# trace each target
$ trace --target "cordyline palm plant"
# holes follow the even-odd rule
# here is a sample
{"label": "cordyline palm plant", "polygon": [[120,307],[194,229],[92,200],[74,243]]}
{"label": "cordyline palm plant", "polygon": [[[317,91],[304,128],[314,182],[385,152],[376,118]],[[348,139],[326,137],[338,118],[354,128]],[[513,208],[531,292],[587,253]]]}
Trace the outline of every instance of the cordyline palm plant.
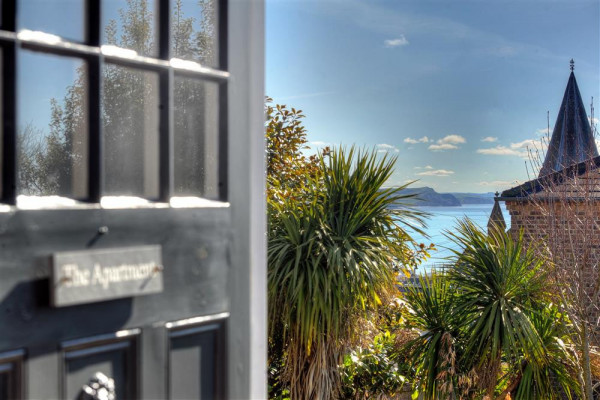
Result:
{"label": "cordyline palm plant", "polygon": [[[525,248],[522,233],[515,238],[500,229],[492,229],[487,235],[469,220],[459,221],[456,233],[447,233],[462,249],[455,252],[456,261],[449,274],[453,284],[459,292],[456,304],[456,312],[464,317],[462,329],[467,333],[464,356],[466,366],[477,371],[480,387],[492,400],[502,374],[507,378],[507,386],[498,398],[504,398],[505,393],[514,392],[514,387],[525,383],[536,390],[527,394],[530,398],[551,399],[557,396],[555,385],[549,385],[545,374],[558,373],[559,381],[566,373],[570,357],[564,346],[556,346],[559,330],[547,330],[547,311],[544,306],[551,298],[547,290],[547,277],[544,269],[545,259],[534,245]],[[558,359],[564,363],[553,363]]]}
{"label": "cordyline palm plant", "polygon": [[412,344],[412,354],[417,373],[417,386],[426,399],[481,398],[504,400],[509,393],[513,399],[559,399],[563,394],[570,397],[572,391],[577,392],[572,357],[565,343],[568,339],[565,318],[554,305],[548,304],[551,298],[546,289],[547,283],[543,270],[544,260],[533,247],[524,248],[522,234],[516,238],[501,230],[493,229],[488,235],[467,219],[459,222],[455,232],[446,234],[461,248],[455,252],[453,266],[445,273],[421,278],[421,287],[408,288],[405,300],[414,312],[410,319],[413,326],[421,331],[421,337]]}
{"label": "cordyline palm plant", "polygon": [[455,252],[456,262],[450,273],[451,278],[460,292],[456,305],[457,311],[465,316],[464,323],[469,332],[465,355],[480,371],[481,385],[492,399],[501,368],[503,355],[512,360],[517,359],[521,351],[531,360],[542,360],[544,356],[543,346],[532,322],[529,317],[543,298],[545,293],[545,279],[542,273],[543,259],[537,256],[533,248],[524,249],[522,237],[515,240],[508,234],[498,229],[492,229],[489,236],[469,220],[459,221],[457,232],[448,234],[462,249]]}
{"label": "cordyline palm plant", "polygon": [[[566,344],[570,342],[568,326],[569,322],[554,304],[549,304],[529,316],[540,338],[545,350],[545,356],[543,360],[533,360],[523,357],[520,368],[512,378],[505,391],[511,390],[513,400],[543,400],[572,398],[572,394],[580,395],[580,389],[576,378],[577,374],[576,362]],[[563,397],[558,390],[559,386],[564,395]]]}
{"label": "cordyline palm plant", "polygon": [[451,398],[458,388],[459,366],[457,362],[461,355],[462,348],[460,327],[461,323],[460,316],[455,313],[456,291],[450,286],[450,280],[442,273],[434,272],[429,275],[422,275],[418,277],[418,285],[406,285],[404,296],[410,310],[407,319],[408,326],[416,328],[420,332],[420,336],[408,343],[410,361],[415,369],[415,374],[419,384],[417,388],[425,400]]}
{"label": "cordyline palm plant", "polygon": [[399,222],[421,224],[422,213],[406,208],[389,206],[401,204],[407,196],[400,193],[403,188],[382,188],[393,171],[395,158],[379,157],[373,152],[340,149],[331,152],[327,158],[321,157],[318,163],[323,172],[318,180],[309,176],[302,196],[289,196],[269,202],[268,281],[270,337],[279,337],[283,348],[284,381],[289,388],[292,399],[322,399],[335,398],[339,392],[340,377],[338,371],[344,351],[356,329],[357,315],[378,304],[380,293],[394,286],[397,277],[393,265],[407,256],[407,242],[410,238]]}

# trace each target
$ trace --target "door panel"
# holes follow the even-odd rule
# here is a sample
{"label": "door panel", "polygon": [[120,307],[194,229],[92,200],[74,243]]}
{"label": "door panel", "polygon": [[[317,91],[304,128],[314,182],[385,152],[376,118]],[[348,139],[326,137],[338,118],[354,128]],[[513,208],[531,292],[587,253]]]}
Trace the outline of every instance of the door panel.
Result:
{"label": "door panel", "polygon": [[211,399],[224,397],[223,379],[224,375],[224,322],[218,321],[205,324],[187,324],[169,330],[169,399]]}
{"label": "door panel", "polygon": [[23,363],[25,352],[21,350],[17,350],[0,354],[0,400],[18,399],[23,397]]}
{"label": "door panel", "polygon": [[85,339],[71,341],[63,343],[63,398],[67,399],[76,400],[80,397],[83,385],[87,384],[98,372],[103,374],[107,377],[114,380],[116,399],[134,399],[139,397],[138,382],[138,338],[140,334],[139,328],[132,330]]}

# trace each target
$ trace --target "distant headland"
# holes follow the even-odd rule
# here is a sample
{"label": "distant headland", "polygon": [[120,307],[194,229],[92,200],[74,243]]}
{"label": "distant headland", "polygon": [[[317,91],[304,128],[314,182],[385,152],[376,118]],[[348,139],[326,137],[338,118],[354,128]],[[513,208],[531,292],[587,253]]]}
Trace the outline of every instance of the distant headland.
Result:
{"label": "distant headland", "polygon": [[413,206],[458,206],[470,204],[493,204],[494,200],[494,196],[493,192],[483,193],[464,193],[460,192],[452,193],[438,193],[433,188],[427,187],[421,187],[419,188],[409,188],[405,189],[400,193],[405,194],[416,194],[415,198],[407,200],[407,203]]}

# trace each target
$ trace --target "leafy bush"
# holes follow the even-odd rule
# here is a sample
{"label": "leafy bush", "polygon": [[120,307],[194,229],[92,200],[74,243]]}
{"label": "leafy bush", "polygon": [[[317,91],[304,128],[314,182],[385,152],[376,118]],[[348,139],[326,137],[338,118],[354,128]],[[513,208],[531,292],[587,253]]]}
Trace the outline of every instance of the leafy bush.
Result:
{"label": "leafy bush", "polygon": [[408,387],[407,380],[402,370],[399,360],[395,334],[386,331],[375,336],[372,343],[365,348],[352,351],[344,357],[344,363],[341,369],[342,383],[342,395],[348,399],[364,399],[372,397],[382,398],[394,396]]}

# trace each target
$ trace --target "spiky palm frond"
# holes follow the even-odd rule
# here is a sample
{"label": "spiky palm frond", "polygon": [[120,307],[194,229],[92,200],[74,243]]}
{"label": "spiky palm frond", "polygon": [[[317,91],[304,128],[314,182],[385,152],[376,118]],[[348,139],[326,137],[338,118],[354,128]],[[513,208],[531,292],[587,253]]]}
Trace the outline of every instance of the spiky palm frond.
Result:
{"label": "spiky palm frond", "polygon": [[542,272],[543,258],[538,255],[533,247],[524,248],[522,235],[515,240],[509,234],[499,230],[492,230],[488,235],[469,220],[459,221],[456,231],[446,233],[462,249],[454,251],[456,260],[455,265],[450,271],[450,275],[460,293],[457,299],[456,307],[459,313],[470,316],[464,320],[463,329],[469,332],[465,354],[465,359],[473,363],[473,367],[483,367],[482,371],[489,373],[484,385],[489,396],[492,396],[498,378],[502,357],[512,362],[523,354],[529,360],[542,361],[545,356],[543,343],[530,317],[536,313],[539,305],[546,297],[545,280]]}
{"label": "spiky palm frond", "polygon": [[420,332],[420,336],[408,343],[411,362],[415,367],[420,390],[426,400],[442,398],[446,398],[457,389],[458,385],[457,379],[458,375],[456,359],[461,347],[457,342],[461,339],[459,328],[462,316],[455,314],[456,291],[452,288],[450,281],[445,275],[435,272],[429,275],[418,275],[417,285],[405,287],[404,299],[410,308],[410,312],[407,318],[407,323]]}
{"label": "spiky palm frond", "polygon": [[512,392],[514,400],[550,400],[567,398],[571,399],[573,394],[579,395],[579,387],[576,377],[576,363],[566,343],[569,341],[568,332],[566,328],[569,324],[565,317],[554,304],[549,304],[530,316],[532,322],[541,340],[544,350],[544,359],[524,359],[516,386]]}
{"label": "spiky palm frond", "polygon": [[[354,328],[355,314],[378,304],[380,291],[395,284],[396,277],[392,265],[405,256],[407,232],[398,224],[398,215],[419,222],[423,214],[402,208],[391,211],[390,206],[406,198],[399,193],[402,188],[381,189],[392,173],[395,158],[379,157],[373,152],[351,150],[336,149],[327,158],[320,158],[320,167],[325,172],[319,180],[309,181],[302,196],[291,196],[269,203],[268,282],[270,329],[282,329],[288,343],[292,343],[295,350],[287,354],[300,359],[300,364],[317,357],[322,364],[333,363],[336,355],[328,358],[311,352],[326,349],[331,355],[337,352],[324,342],[335,343],[338,349],[348,340]],[[333,375],[320,375],[324,370],[314,371],[307,367],[306,371],[313,371],[291,392],[297,396],[314,396],[326,398],[334,394],[330,389],[335,386],[328,383],[304,390],[307,385],[337,378]],[[296,370],[299,374],[306,370],[300,365]],[[288,366],[298,362],[288,358]]]}

